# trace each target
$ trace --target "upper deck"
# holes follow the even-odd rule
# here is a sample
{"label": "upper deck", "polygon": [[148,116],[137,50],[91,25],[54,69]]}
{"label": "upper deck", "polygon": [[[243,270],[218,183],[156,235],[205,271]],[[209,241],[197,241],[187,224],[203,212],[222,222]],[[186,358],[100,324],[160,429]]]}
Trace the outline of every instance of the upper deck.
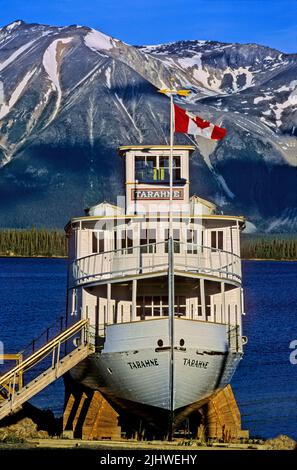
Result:
{"label": "upper deck", "polygon": [[89,208],[85,216],[72,219],[65,228],[69,238],[69,257],[73,264],[71,276],[73,286],[99,282],[113,281],[118,278],[138,276],[152,276],[168,269],[168,242],[170,227],[174,243],[175,266],[179,272],[191,276],[202,274],[236,283],[241,283],[240,252],[240,243],[239,232],[244,226],[244,218],[240,216],[232,216],[216,213],[216,204],[196,196],[189,197],[189,158],[194,146],[174,146],[172,154],[172,197],[170,201],[169,168],[170,146],[126,146],[119,149],[120,154],[125,158],[126,174],[126,197],[119,198],[117,206],[104,202]]}
{"label": "upper deck", "polygon": [[[69,257],[73,264],[71,272],[73,285],[79,285],[97,282],[104,282],[134,276],[153,276],[168,269],[168,244],[169,221],[165,216],[126,216],[100,216],[86,217],[72,220],[68,226],[69,246]],[[205,215],[206,216],[173,217],[172,225],[173,231],[175,269],[189,276],[200,274],[210,277],[228,280],[233,283],[241,283],[240,244],[239,233],[244,224],[244,219],[240,217]]]}

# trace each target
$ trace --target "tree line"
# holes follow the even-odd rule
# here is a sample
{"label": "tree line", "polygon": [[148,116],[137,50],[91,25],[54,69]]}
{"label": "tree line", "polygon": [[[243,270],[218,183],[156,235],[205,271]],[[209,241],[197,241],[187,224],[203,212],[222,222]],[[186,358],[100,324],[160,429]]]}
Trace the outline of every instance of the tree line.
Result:
{"label": "tree line", "polygon": [[32,228],[30,229],[21,230],[15,229],[6,229],[0,230],[0,256],[16,256],[33,257],[37,256],[52,257],[63,257],[67,256],[67,245],[65,233],[61,230],[49,229],[40,229]]}
{"label": "tree line", "polygon": [[[67,241],[64,231],[55,229],[38,229],[34,228],[28,229],[6,229],[0,230],[0,256],[25,256],[32,257],[36,256],[55,257],[67,257]],[[241,255],[243,259],[265,259],[288,260],[297,260],[297,235],[275,234],[243,234],[241,238]]]}
{"label": "tree line", "polygon": [[297,260],[297,234],[243,234],[241,238],[241,257],[244,259],[264,259],[287,260]]}

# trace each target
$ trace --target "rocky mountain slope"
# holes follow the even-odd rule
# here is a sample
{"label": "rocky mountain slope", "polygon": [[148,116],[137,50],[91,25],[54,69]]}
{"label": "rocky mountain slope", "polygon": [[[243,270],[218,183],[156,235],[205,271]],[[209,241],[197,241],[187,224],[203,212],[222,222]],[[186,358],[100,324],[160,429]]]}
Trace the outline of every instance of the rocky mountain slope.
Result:
{"label": "rocky mountain slope", "polygon": [[157,93],[157,88],[168,86],[173,77],[175,85],[189,88],[192,92],[188,98],[177,99],[180,105],[228,129],[227,137],[218,143],[177,134],[176,143],[195,143],[197,149],[191,160],[191,191],[217,202],[220,211],[245,214],[249,221],[249,229],[270,231],[297,231],[297,54],[286,54],[258,45],[227,44],[209,41],[183,41],[155,46],[132,46],[97,31],[82,26],[54,27],[17,21],[0,29],[0,225],[5,227],[44,226],[63,226],[70,217],[82,213],[83,208],[102,199],[116,201],[116,196],[123,193],[123,164],[116,150],[119,145],[168,143],[169,125],[169,102],[167,97]]}

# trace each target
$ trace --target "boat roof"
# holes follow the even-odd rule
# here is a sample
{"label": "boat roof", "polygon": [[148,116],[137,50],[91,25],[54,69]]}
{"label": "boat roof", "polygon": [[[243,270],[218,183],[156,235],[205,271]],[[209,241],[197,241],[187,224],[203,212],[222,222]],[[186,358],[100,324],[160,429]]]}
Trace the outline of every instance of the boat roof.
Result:
{"label": "boat roof", "polygon": [[202,198],[200,197],[195,194],[190,197],[190,203],[197,203],[195,202],[202,204],[211,209],[215,210],[217,206],[216,205],[216,204],[208,200]]}
{"label": "boat roof", "polygon": [[[65,227],[66,233],[68,229],[73,223],[78,222],[107,219],[144,219],[148,218],[146,214],[122,214],[124,215],[104,216],[84,216],[72,218]],[[246,218],[243,216],[237,216],[221,214],[203,214],[198,215],[188,214],[189,215],[179,216],[177,217],[183,219],[199,219],[222,220],[232,220],[237,221],[244,226]],[[168,220],[168,214],[150,214],[149,218],[153,219],[159,217],[160,219],[164,218]]]}
{"label": "boat roof", "polygon": [[[119,154],[122,155],[128,151],[133,150],[147,150],[151,149],[158,150],[170,150],[170,145],[133,145],[129,146],[120,146],[118,149]],[[193,145],[174,145],[172,150],[187,150],[191,152],[195,150],[195,146]]]}

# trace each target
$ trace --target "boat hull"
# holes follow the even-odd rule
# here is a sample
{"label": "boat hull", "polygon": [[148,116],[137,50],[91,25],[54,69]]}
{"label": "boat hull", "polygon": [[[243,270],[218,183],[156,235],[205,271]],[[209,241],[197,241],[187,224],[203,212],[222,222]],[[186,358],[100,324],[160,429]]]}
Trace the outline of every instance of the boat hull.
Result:
{"label": "boat hull", "polygon": [[[174,321],[174,340],[173,351],[171,350],[169,336],[169,318],[160,319],[108,326],[106,332],[106,339],[103,350],[99,353],[94,354],[74,368],[71,372],[72,378],[90,388],[101,392],[107,399],[129,412],[140,414],[151,421],[155,421],[154,416],[162,413],[165,417],[173,410],[176,422],[181,414],[185,416],[192,410],[200,406],[216,391],[229,383],[241,358],[241,353],[230,350],[227,325],[217,324],[177,318]],[[170,365],[173,352],[173,367]]]}

